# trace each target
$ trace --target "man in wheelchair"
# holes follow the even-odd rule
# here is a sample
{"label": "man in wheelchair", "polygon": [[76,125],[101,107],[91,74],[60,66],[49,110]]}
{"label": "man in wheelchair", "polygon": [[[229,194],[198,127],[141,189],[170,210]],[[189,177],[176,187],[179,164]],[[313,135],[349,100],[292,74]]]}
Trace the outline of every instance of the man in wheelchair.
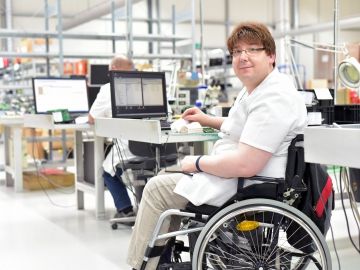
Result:
{"label": "man in wheelchair", "polygon": [[[185,111],[182,117],[187,120],[199,122],[203,126],[208,126],[220,130],[219,139],[214,146],[211,154],[202,156],[187,156],[181,161],[182,170],[193,175],[177,174],[158,175],[150,180],[145,187],[131,239],[128,254],[128,264],[135,269],[157,269],[160,255],[155,252],[149,254],[147,248],[162,213],[169,209],[185,209],[189,202],[196,206],[206,204],[218,207],[223,205],[237,193],[238,179],[254,177],[246,180],[238,180],[244,188],[269,179],[269,183],[284,178],[289,144],[296,135],[303,133],[307,122],[306,109],[303,99],[298,93],[291,80],[285,75],[281,74],[275,66],[276,52],[275,41],[265,25],[254,22],[240,23],[233,31],[227,41],[228,49],[232,57],[233,70],[243,84],[245,91],[240,92],[227,118],[208,116],[195,107]],[[280,206],[269,212],[267,207],[259,206],[255,203],[251,209],[244,212],[241,205],[234,208],[233,214],[223,214],[220,210],[217,222],[205,225],[209,233],[197,241],[199,254],[203,254],[201,258],[191,258],[199,261],[195,269],[272,269],[269,265],[276,265],[276,256],[280,251],[286,259],[292,253],[284,249],[274,249],[271,240],[275,237],[281,242],[283,236],[279,226],[288,222],[289,215]],[[159,231],[163,233],[177,231],[180,226],[180,214],[176,213],[170,217],[166,217]],[[163,246],[167,239],[156,240],[156,246]],[[270,189],[264,188],[261,192],[270,196]],[[254,222],[261,217],[261,222]],[[217,242],[216,246],[209,243]],[[143,263],[145,253],[146,263]],[[258,254],[255,258],[254,253]]]}

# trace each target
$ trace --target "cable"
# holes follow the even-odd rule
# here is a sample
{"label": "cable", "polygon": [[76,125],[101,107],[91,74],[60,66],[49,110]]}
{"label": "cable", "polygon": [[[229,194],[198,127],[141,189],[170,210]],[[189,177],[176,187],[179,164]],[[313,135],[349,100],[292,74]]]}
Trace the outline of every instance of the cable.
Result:
{"label": "cable", "polygon": [[335,241],[333,230],[331,223],[330,224],[330,230],[332,237],[332,241],[334,248],[335,253],[338,265],[338,269],[341,270],[341,265],[338,253],[336,246]]}
{"label": "cable", "polygon": [[350,240],[356,251],[360,253],[360,250],[355,244],[350,233],[349,223],[345,208],[343,195],[342,186],[342,173],[343,167],[341,167],[340,170],[340,191],[342,207],[344,212],[345,218],[347,229],[348,235]]}
{"label": "cable", "polygon": [[[41,177],[40,169],[38,166],[38,164],[35,158],[35,140],[33,140],[32,145],[32,155],[34,164],[36,171],[36,179],[41,189],[44,193],[48,199],[51,204],[58,207],[65,208],[74,207],[75,205],[76,204],[68,205],[63,205],[55,203],[47,191],[42,184],[39,178]],[[34,138],[36,134],[35,132],[35,128],[32,128],[33,133],[32,137]],[[39,142],[37,140],[36,142],[37,146],[39,146]],[[45,179],[49,180],[46,178],[45,178]],[[52,184],[51,181],[50,184]],[[69,194],[71,193],[66,193]],[[42,177],[44,177],[43,175]],[[74,193],[73,191],[72,193]]]}
{"label": "cable", "polygon": [[[117,163],[121,165],[122,172],[122,176],[121,174],[120,176],[116,173],[118,168],[114,167],[114,148],[111,149],[113,149],[112,154],[112,165],[115,172],[115,176],[116,176],[118,180],[122,182],[126,188],[126,189],[130,191],[132,195],[136,198],[136,202],[138,199],[136,193],[133,189],[133,186],[131,185],[131,181],[129,178],[129,176],[125,167],[125,162],[123,157],[123,153],[124,154],[126,159],[127,159],[125,152],[125,148],[121,140],[113,139],[113,146],[117,152],[119,159],[119,163]],[[119,143],[119,141],[122,145],[122,148],[120,148]],[[126,180],[125,182],[122,177],[123,175]],[[120,150],[122,149],[124,153]]]}
{"label": "cable", "polygon": [[[360,237],[359,218],[359,214],[356,203],[355,197],[352,190],[348,176],[347,170],[345,170],[344,177],[345,175],[344,180],[346,189],[349,196],[350,207],[355,221],[357,226],[358,232],[358,236]],[[359,241],[359,245],[360,247],[360,243]],[[359,239],[360,241],[360,238]]]}
{"label": "cable", "polygon": [[334,166],[336,165],[332,166],[333,170],[333,173],[335,177],[336,190],[339,191],[339,185],[336,175],[336,166]]}

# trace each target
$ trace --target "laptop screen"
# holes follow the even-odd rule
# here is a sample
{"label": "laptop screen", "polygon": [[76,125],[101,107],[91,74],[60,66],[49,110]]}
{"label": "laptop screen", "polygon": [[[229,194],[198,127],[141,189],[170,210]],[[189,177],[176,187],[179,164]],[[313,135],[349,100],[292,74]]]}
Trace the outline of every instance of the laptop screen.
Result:
{"label": "laptop screen", "polygon": [[44,77],[32,78],[34,100],[35,104],[35,112],[39,114],[46,113],[50,110],[67,109],[70,114],[75,114],[88,113],[89,109],[87,91],[86,78],[66,78]]}
{"label": "laptop screen", "polygon": [[166,117],[167,115],[166,86],[165,79],[165,72],[151,72],[129,71],[110,71],[111,96],[112,110],[112,114],[114,118],[151,118]]}

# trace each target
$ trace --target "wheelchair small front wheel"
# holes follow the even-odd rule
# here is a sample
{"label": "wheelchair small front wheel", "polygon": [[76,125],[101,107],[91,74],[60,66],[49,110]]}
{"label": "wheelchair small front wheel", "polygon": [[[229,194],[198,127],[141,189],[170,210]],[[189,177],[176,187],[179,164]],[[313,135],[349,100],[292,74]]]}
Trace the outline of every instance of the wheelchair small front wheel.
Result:
{"label": "wheelchair small front wheel", "polygon": [[208,221],[198,238],[194,250],[192,264],[192,269],[196,270],[211,269],[221,270],[226,269],[283,270],[314,269],[331,270],[331,257],[323,235],[310,219],[297,209],[281,202],[265,199],[250,199],[235,203],[223,209]]}

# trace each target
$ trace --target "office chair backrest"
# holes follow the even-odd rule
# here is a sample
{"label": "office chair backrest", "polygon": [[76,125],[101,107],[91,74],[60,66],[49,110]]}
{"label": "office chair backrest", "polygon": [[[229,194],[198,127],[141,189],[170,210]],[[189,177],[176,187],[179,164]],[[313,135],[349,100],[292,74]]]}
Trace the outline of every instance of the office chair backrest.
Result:
{"label": "office chair backrest", "polygon": [[129,143],[129,149],[132,154],[137,156],[144,157],[151,157],[155,155],[151,149],[151,144],[143,142],[133,141],[130,140]]}
{"label": "office chair backrest", "polygon": [[[150,157],[155,157],[155,153],[156,151],[155,149],[157,145],[149,143],[134,141],[129,140],[129,149],[131,153],[137,156]],[[169,144],[161,145],[160,148],[160,154],[161,156],[173,154],[176,154],[177,152],[176,144],[174,143],[167,143]]]}
{"label": "office chair backrest", "polygon": [[[142,142],[134,141],[129,140],[129,149],[132,154],[138,157],[137,160],[142,158],[146,159],[147,167],[154,166],[150,164],[156,164],[151,162],[152,159],[155,163],[155,159],[156,147],[159,145]],[[175,143],[167,143],[169,144],[160,145],[160,158],[161,162],[160,167],[164,167],[175,164],[177,159],[177,148]]]}

